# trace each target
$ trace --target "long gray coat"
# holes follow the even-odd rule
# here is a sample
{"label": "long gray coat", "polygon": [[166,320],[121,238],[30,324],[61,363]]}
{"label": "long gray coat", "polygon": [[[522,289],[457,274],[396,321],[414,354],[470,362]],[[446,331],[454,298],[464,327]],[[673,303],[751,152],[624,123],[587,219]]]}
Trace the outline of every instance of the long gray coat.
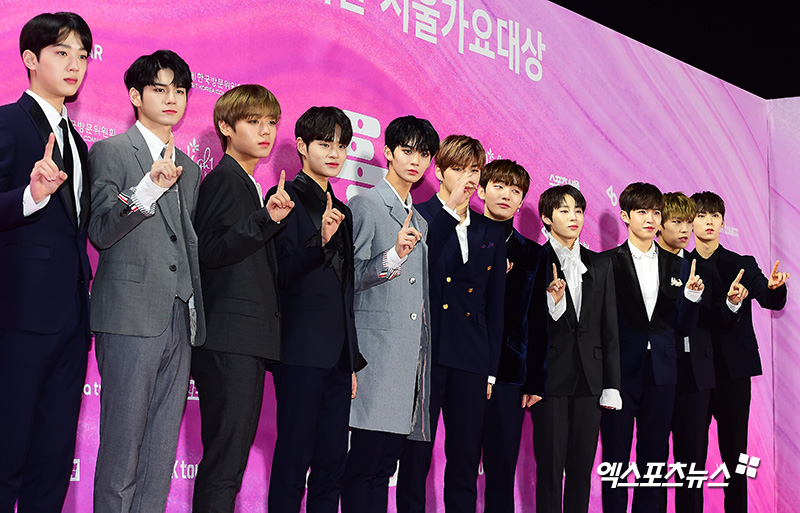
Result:
{"label": "long gray coat", "polygon": [[355,317],[360,350],[369,364],[358,373],[358,393],[351,406],[350,427],[409,435],[413,440],[430,440],[430,371],[431,359],[428,286],[427,222],[415,209],[411,223],[423,236],[403,264],[399,275],[394,276],[384,265],[385,254],[396,244],[397,236],[407,216],[407,211],[388,182],[382,180],[376,187],[352,198],[348,204],[353,212],[355,277],[356,282]]}
{"label": "long gray coat", "polygon": [[[125,133],[95,143],[89,154],[91,177],[91,217],[88,231],[90,240],[100,252],[98,268],[93,282],[90,317],[92,331],[153,338],[165,330],[171,318],[178,274],[170,269],[170,264],[177,261],[177,252],[172,236],[177,234],[176,241],[184,241],[187,253],[197,315],[197,332],[193,345],[202,345],[205,339],[205,326],[199,268],[197,238],[192,223],[201,179],[199,167],[185,154],[175,147],[176,165],[184,167],[176,186],[168,190],[158,201],[155,214],[151,216],[140,210],[131,212],[119,197],[120,193],[128,195],[152,166],[153,158],[139,129],[134,125]],[[179,209],[179,224],[164,209]],[[175,194],[180,194],[180,202],[174,199]]]}

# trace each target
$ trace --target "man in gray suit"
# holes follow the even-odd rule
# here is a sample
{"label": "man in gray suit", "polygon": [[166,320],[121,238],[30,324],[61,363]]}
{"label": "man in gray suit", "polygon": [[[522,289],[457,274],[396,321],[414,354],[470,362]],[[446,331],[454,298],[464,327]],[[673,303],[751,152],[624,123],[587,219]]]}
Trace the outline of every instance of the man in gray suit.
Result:
{"label": "man in gray suit", "polygon": [[350,199],[354,226],[355,318],[360,350],[370,365],[358,372],[359,392],[351,404],[350,423],[352,429],[351,442],[341,494],[342,513],[387,511],[388,483],[395,470],[407,438],[422,441],[431,441],[430,411],[430,369],[431,361],[428,271],[427,222],[413,207],[410,192],[412,185],[421,179],[439,147],[439,137],[430,122],[410,115],[393,120],[386,129],[384,153],[388,161],[387,176],[372,189]]}
{"label": "man in gray suit", "polygon": [[93,284],[91,307],[91,330],[96,333],[96,356],[102,380],[100,439],[95,475],[94,510],[98,512],[163,512],[170,486],[179,428],[187,394],[191,358],[190,343],[201,346],[205,337],[196,236],[192,223],[201,178],[199,167],[175,147],[172,127],[179,122],[185,110],[191,75],[187,64],[174,52],[162,50],[136,60],[125,73],[125,82],[138,122],[125,133],[93,144],[90,154],[92,212],[88,236],[100,253],[98,268]]}

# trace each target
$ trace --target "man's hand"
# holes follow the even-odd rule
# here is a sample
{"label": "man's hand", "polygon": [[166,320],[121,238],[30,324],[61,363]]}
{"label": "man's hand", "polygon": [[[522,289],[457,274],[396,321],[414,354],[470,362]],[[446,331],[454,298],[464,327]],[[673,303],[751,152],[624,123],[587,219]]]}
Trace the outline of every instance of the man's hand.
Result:
{"label": "man's hand", "polygon": [[176,167],[172,159],[172,155],[174,148],[174,135],[171,134],[169,143],[167,145],[163,159],[154,162],[150,171],[150,179],[157,185],[165,189],[169,189],[178,179],[183,169],[181,165]]}
{"label": "man's hand", "polygon": [[346,216],[337,209],[332,207],[332,201],[330,193],[326,193],[327,197],[327,202],[325,211],[322,218],[321,230],[322,244],[324,246],[336,232],[339,226]]}
{"label": "man's hand", "polygon": [[690,270],[690,276],[686,286],[687,289],[695,291],[700,291],[704,290],[704,285],[702,280],[699,276],[695,274],[696,266],[696,259],[693,259]]}
{"label": "man's hand", "polygon": [[351,399],[355,399],[355,398],[357,394],[357,388],[358,386],[356,374],[355,372],[352,373],[351,394]]}
{"label": "man's hand", "polygon": [[456,183],[445,205],[449,208],[455,211],[463,204],[467,202],[477,188],[478,184],[473,174],[467,171],[463,175]]}
{"label": "man's hand", "polygon": [[732,283],[727,294],[728,300],[732,305],[738,305],[742,301],[748,296],[748,290],[744,286],[739,283],[745,271],[744,269],[741,269],[734,281]]}
{"label": "man's hand", "polygon": [[779,260],[777,260],[769,277],[768,288],[773,290],[785,284],[786,280],[788,280],[790,276],[790,273],[780,272],[778,270],[779,264]]}
{"label": "man's hand", "polygon": [[542,398],[541,396],[528,394],[523,394],[521,408],[528,408],[539,402]]}
{"label": "man's hand", "polygon": [[397,255],[401,258],[405,257],[414,249],[415,245],[422,237],[419,231],[411,226],[411,222],[413,211],[410,211],[401,229],[398,233],[397,242],[395,248]]}
{"label": "man's hand", "polygon": [[35,163],[30,176],[30,192],[35,203],[39,203],[47,197],[53,194],[67,178],[67,174],[59,170],[52,158],[53,151],[55,140],[55,135],[51,132],[46,146],[43,158]]}
{"label": "man's hand", "polygon": [[487,389],[486,398],[487,400],[491,399],[493,387],[493,384],[489,383],[487,383]]}
{"label": "man's hand", "polygon": [[286,218],[286,217],[295,205],[288,194],[285,190],[285,171],[282,170],[276,192],[270,197],[265,206],[270,217],[275,222],[279,222]]}
{"label": "man's hand", "polygon": [[514,264],[508,258],[507,260],[507,266],[506,273],[510,272],[510,270],[512,270]]}
{"label": "man's hand", "polygon": [[566,286],[566,282],[562,279],[558,278],[557,268],[555,263],[552,264],[553,274],[553,281],[551,281],[547,288],[547,292],[549,292],[553,298],[557,305],[563,297],[565,292]]}

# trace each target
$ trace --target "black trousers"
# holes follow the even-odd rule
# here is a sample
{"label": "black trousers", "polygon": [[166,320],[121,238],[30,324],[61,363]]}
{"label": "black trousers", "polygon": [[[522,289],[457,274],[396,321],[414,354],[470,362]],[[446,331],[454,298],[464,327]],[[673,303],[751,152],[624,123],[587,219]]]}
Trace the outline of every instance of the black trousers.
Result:
{"label": "black trousers", "polygon": [[525,410],[521,405],[522,392],[520,385],[497,382],[493,387],[491,399],[487,403],[484,419],[482,442],[482,457],[485,480],[484,512],[489,513],[514,513],[514,499],[515,477]]}
{"label": "black trousers", "polygon": [[265,374],[265,360],[258,357],[194,348],[192,352],[192,372],[199,395],[201,418],[201,437],[203,445],[203,455],[199,465],[193,496],[193,512],[198,513],[233,513],[237,494],[241,486],[243,476],[258,425],[262,404]]}
{"label": "black trousers", "polygon": [[407,435],[377,431],[372,431],[353,428],[350,439],[350,450],[348,454],[341,494],[341,513],[378,513],[387,512],[389,480],[396,470],[399,458],[402,454]]}
{"label": "black trousers", "polygon": [[[467,513],[476,511],[477,493],[477,478],[480,461],[482,429],[486,403],[487,376],[433,364],[431,371],[431,414],[432,440],[434,440],[441,407],[446,432],[445,447],[446,460],[444,486],[444,501],[446,511],[454,513]],[[433,443],[407,440],[400,461],[397,489],[397,513],[425,513],[426,483],[432,457]]]}
{"label": "black trousers", "polygon": [[16,502],[19,513],[61,512],[73,467],[76,433],[90,341],[88,314],[88,297],[85,287],[78,286],[72,312],[67,318],[65,326],[56,334],[42,334],[0,328],[0,410],[4,418],[0,423],[0,512],[12,512]]}
{"label": "black trousers", "polygon": [[268,509],[272,512],[290,513],[299,511],[306,484],[306,473],[311,467],[305,510],[310,513],[337,513],[342,479],[346,465],[352,373],[344,370],[340,364],[328,369],[280,364],[273,371],[277,401],[277,435],[269,486]]}
{"label": "black trousers", "polygon": [[748,511],[747,494],[747,476],[735,473],[740,454],[747,454],[749,412],[751,397],[751,384],[750,377],[718,380],[716,387],[711,393],[710,406],[707,428],[712,415],[717,421],[718,443],[721,457],[731,476],[725,491],[725,497],[724,501],[725,513],[743,513]]}

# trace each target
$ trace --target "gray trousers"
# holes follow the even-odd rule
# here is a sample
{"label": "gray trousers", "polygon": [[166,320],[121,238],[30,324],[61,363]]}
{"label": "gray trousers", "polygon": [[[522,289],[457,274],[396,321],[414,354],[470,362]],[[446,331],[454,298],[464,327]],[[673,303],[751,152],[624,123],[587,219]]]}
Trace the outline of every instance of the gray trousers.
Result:
{"label": "gray trousers", "polygon": [[187,396],[191,359],[191,350],[189,340],[189,316],[187,304],[176,298],[170,323],[162,334],[156,337],[143,337],[98,333],[95,338],[98,367],[101,377],[101,392],[100,437],[94,484],[94,512],[99,513],[154,513],[164,511],[172,476],[179,429]]}

